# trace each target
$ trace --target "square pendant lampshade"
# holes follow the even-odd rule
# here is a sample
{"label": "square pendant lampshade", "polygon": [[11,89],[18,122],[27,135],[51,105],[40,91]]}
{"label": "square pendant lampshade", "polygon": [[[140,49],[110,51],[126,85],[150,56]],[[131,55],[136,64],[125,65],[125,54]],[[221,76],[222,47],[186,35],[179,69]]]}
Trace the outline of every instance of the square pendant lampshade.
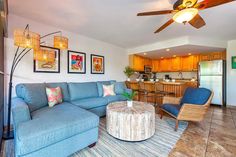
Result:
{"label": "square pendant lampshade", "polygon": [[61,36],[54,36],[54,47],[62,50],[68,49],[68,38]]}
{"label": "square pendant lampshade", "polygon": [[16,29],[14,32],[14,45],[17,46],[24,48],[39,49],[40,45],[40,35],[36,33],[29,31],[20,29]]}
{"label": "square pendant lampshade", "polygon": [[41,48],[37,50],[34,50],[34,60],[45,62],[54,62],[55,60],[55,52],[53,50],[49,50],[45,48]]}

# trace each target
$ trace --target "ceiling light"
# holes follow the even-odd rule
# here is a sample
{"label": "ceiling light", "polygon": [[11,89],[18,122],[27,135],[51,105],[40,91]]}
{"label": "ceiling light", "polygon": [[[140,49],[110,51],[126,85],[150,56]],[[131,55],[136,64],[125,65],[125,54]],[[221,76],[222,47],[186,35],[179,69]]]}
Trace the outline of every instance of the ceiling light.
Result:
{"label": "ceiling light", "polygon": [[166,49],[166,51],[170,51],[170,49]]}
{"label": "ceiling light", "polygon": [[178,12],[173,16],[173,20],[178,23],[183,23],[191,21],[198,13],[198,9],[194,8],[186,8],[188,9],[184,9]]}
{"label": "ceiling light", "polygon": [[147,55],[147,53],[144,53],[144,55]]}

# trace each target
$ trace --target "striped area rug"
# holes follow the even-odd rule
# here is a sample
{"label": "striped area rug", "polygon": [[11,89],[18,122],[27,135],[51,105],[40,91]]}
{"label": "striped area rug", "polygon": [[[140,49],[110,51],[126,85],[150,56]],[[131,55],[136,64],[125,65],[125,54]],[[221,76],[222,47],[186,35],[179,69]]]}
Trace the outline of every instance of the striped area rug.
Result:
{"label": "striped area rug", "polygon": [[128,142],[119,140],[113,137],[106,132],[106,119],[104,118],[100,119],[99,139],[95,147],[91,148],[86,148],[78,152],[74,153],[71,157],[167,157],[170,152],[171,151],[182,134],[187,127],[187,122],[179,122],[179,128],[177,132],[174,131],[175,121],[176,120],[165,117],[161,120],[157,114],[156,117],[156,129],[155,134],[151,138],[144,141],[138,142]]}

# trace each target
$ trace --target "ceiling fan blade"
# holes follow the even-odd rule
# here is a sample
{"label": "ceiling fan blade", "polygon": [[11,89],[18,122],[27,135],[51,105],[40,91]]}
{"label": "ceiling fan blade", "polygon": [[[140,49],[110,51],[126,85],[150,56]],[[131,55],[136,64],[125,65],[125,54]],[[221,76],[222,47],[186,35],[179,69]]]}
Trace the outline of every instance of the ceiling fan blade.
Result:
{"label": "ceiling fan blade", "polygon": [[157,15],[169,14],[173,12],[173,10],[165,10],[161,11],[156,11],[146,12],[138,13],[137,16],[144,16]]}
{"label": "ceiling fan blade", "polygon": [[167,27],[175,21],[172,19],[171,19],[168,21],[158,29],[154,32],[157,33],[158,33],[165,29]]}
{"label": "ceiling fan blade", "polygon": [[209,8],[225,4],[226,3],[232,2],[236,0],[205,0],[201,2],[200,2],[195,5],[195,8],[201,9],[200,10]]}
{"label": "ceiling fan blade", "polygon": [[194,27],[198,29],[206,25],[206,24],[202,17],[198,14],[190,21],[189,20],[189,24],[190,24]]}
{"label": "ceiling fan blade", "polygon": [[180,9],[184,6],[182,6],[183,0],[178,0],[174,3],[173,7],[174,11],[176,9]]}

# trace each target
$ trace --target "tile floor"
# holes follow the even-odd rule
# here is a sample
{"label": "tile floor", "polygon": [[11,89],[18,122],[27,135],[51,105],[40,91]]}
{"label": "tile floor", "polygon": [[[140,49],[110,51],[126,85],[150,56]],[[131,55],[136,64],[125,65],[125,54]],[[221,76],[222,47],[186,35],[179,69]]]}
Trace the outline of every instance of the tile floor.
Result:
{"label": "tile floor", "polygon": [[177,143],[175,147],[172,151],[169,156],[172,157],[236,157],[236,107],[231,107],[224,109],[216,106],[212,106],[209,110],[203,122],[197,123],[190,122],[188,128],[184,133],[181,138]]}

